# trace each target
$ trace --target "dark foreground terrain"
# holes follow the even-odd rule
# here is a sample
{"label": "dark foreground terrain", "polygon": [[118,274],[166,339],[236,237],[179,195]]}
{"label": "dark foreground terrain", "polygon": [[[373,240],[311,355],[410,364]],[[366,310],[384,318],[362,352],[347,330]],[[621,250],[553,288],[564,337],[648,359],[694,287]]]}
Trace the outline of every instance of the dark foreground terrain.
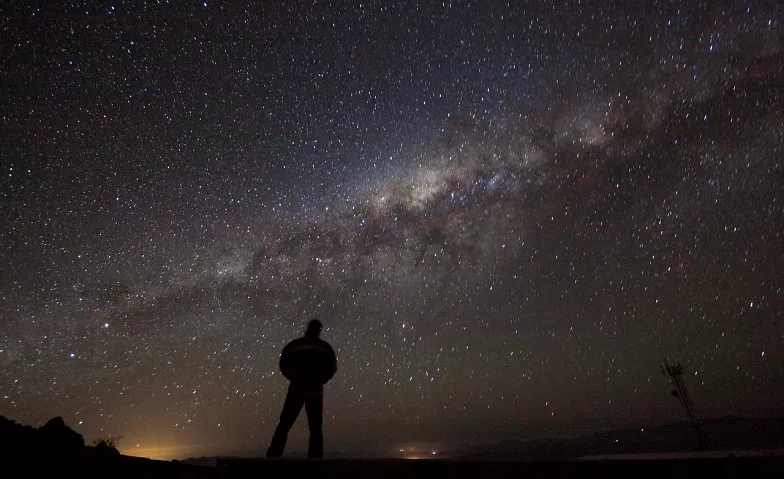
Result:
{"label": "dark foreground terrain", "polygon": [[[212,467],[177,461],[167,462],[121,455],[111,442],[101,441],[91,446],[85,444],[82,436],[67,426],[61,418],[55,417],[39,428],[23,425],[0,416],[0,478],[72,477],[109,479],[132,478],[284,478],[292,477],[337,478],[483,478],[516,477],[539,478],[565,477],[608,478],[708,477],[715,478],[784,478],[784,456],[780,455],[780,448],[770,451],[777,456],[734,457],[727,453],[711,458],[668,459],[656,458],[631,460],[629,456],[593,457],[593,460],[566,460],[532,461],[528,460],[448,459],[419,460],[401,459],[377,459],[275,460],[228,458],[205,458]],[[603,452],[619,452],[602,448]]]}
{"label": "dark foreground terrain", "polygon": [[587,461],[497,462],[442,460],[361,460],[289,461],[235,460],[219,463],[217,477],[230,478],[259,477],[303,477],[348,478],[372,477],[377,478],[433,478],[437,477],[460,478],[580,478],[649,478],[710,477],[715,478],[784,477],[784,458],[730,458],[706,460],[617,461]]}
{"label": "dark foreground terrain", "polygon": [[506,477],[547,478],[682,478],[704,477],[719,478],[784,478],[784,457],[755,457],[708,459],[579,461],[500,462],[444,460],[411,460],[397,459],[375,460],[348,459],[322,460],[281,460],[241,459],[219,460],[216,468],[122,456],[110,458],[64,458],[42,461],[7,461],[4,470],[0,470],[0,476],[9,478],[66,477],[113,479],[119,478],[264,478],[312,477],[317,478],[431,478],[435,477],[464,478],[502,478]]}

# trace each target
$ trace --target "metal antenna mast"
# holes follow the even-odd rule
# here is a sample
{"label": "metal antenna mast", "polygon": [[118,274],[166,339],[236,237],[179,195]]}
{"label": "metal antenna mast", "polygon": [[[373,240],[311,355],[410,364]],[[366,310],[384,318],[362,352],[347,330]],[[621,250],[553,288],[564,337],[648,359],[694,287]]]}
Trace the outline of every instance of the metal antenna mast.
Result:
{"label": "metal antenna mast", "polygon": [[699,444],[701,448],[707,448],[707,441],[699,424],[698,418],[692,401],[689,393],[686,387],[683,377],[683,366],[679,362],[673,365],[669,365],[665,359],[661,367],[662,373],[670,378],[675,389],[671,390],[671,394],[679,400],[686,410],[690,420],[691,425],[695,432],[698,438]]}

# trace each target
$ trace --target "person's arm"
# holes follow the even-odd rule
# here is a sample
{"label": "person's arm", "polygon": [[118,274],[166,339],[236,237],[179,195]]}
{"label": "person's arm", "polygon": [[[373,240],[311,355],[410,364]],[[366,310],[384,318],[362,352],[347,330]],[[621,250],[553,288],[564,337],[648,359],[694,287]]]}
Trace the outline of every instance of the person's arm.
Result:
{"label": "person's arm", "polygon": [[290,380],[291,370],[291,358],[289,353],[290,347],[289,349],[290,343],[283,348],[280,358],[279,366],[280,370],[284,377]]}
{"label": "person's arm", "polygon": [[327,342],[327,346],[330,354],[330,370],[329,379],[332,379],[337,370],[337,366],[336,355],[334,349]]}

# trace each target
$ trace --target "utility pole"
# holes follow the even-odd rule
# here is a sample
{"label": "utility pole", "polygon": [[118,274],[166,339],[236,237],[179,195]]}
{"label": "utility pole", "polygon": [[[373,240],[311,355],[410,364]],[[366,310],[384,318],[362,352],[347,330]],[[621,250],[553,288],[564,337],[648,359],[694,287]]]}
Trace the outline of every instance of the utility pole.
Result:
{"label": "utility pole", "polygon": [[691,425],[697,436],[700,448],[707,449],[707,440],[700,426],[696,412],[689,393],[686,387],[683,377],[683,366],[679,362],[673,365],[669,365],[665,359],[661,367],[662,373],[669,377],[675,389],[671,390],[671,394],[679,400],[686,410],[690,420]]}

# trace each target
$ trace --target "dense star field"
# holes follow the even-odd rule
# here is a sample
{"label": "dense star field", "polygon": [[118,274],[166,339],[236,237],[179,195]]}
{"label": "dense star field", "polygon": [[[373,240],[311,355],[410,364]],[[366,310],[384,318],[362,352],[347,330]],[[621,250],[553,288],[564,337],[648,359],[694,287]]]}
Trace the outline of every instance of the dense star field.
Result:
{"label": "dense star field", "polygon": [[[232,453],[263,454],[276,424],[288,384],[278,371],[278,357],[285,343],[303,333],[308,318],[320,317],[338,357],[338,372],[325,393],[326,451],[364,451],[370,454],[438,450],[510,438],[536,438],[631,426],[644,427],[686,419],[659,367],[663,360],[682,362],[696,408],[703,418],[727,415],[781,416],[784,393],[784,28],[781,2],[365,2],[212,2],[5,4],[0,8],[0,415],[35,425],[59,414],[87,439],[118,434],[123,453],[169,458]],[[304,412],[292,434],[289,450],[304,450]]]}

